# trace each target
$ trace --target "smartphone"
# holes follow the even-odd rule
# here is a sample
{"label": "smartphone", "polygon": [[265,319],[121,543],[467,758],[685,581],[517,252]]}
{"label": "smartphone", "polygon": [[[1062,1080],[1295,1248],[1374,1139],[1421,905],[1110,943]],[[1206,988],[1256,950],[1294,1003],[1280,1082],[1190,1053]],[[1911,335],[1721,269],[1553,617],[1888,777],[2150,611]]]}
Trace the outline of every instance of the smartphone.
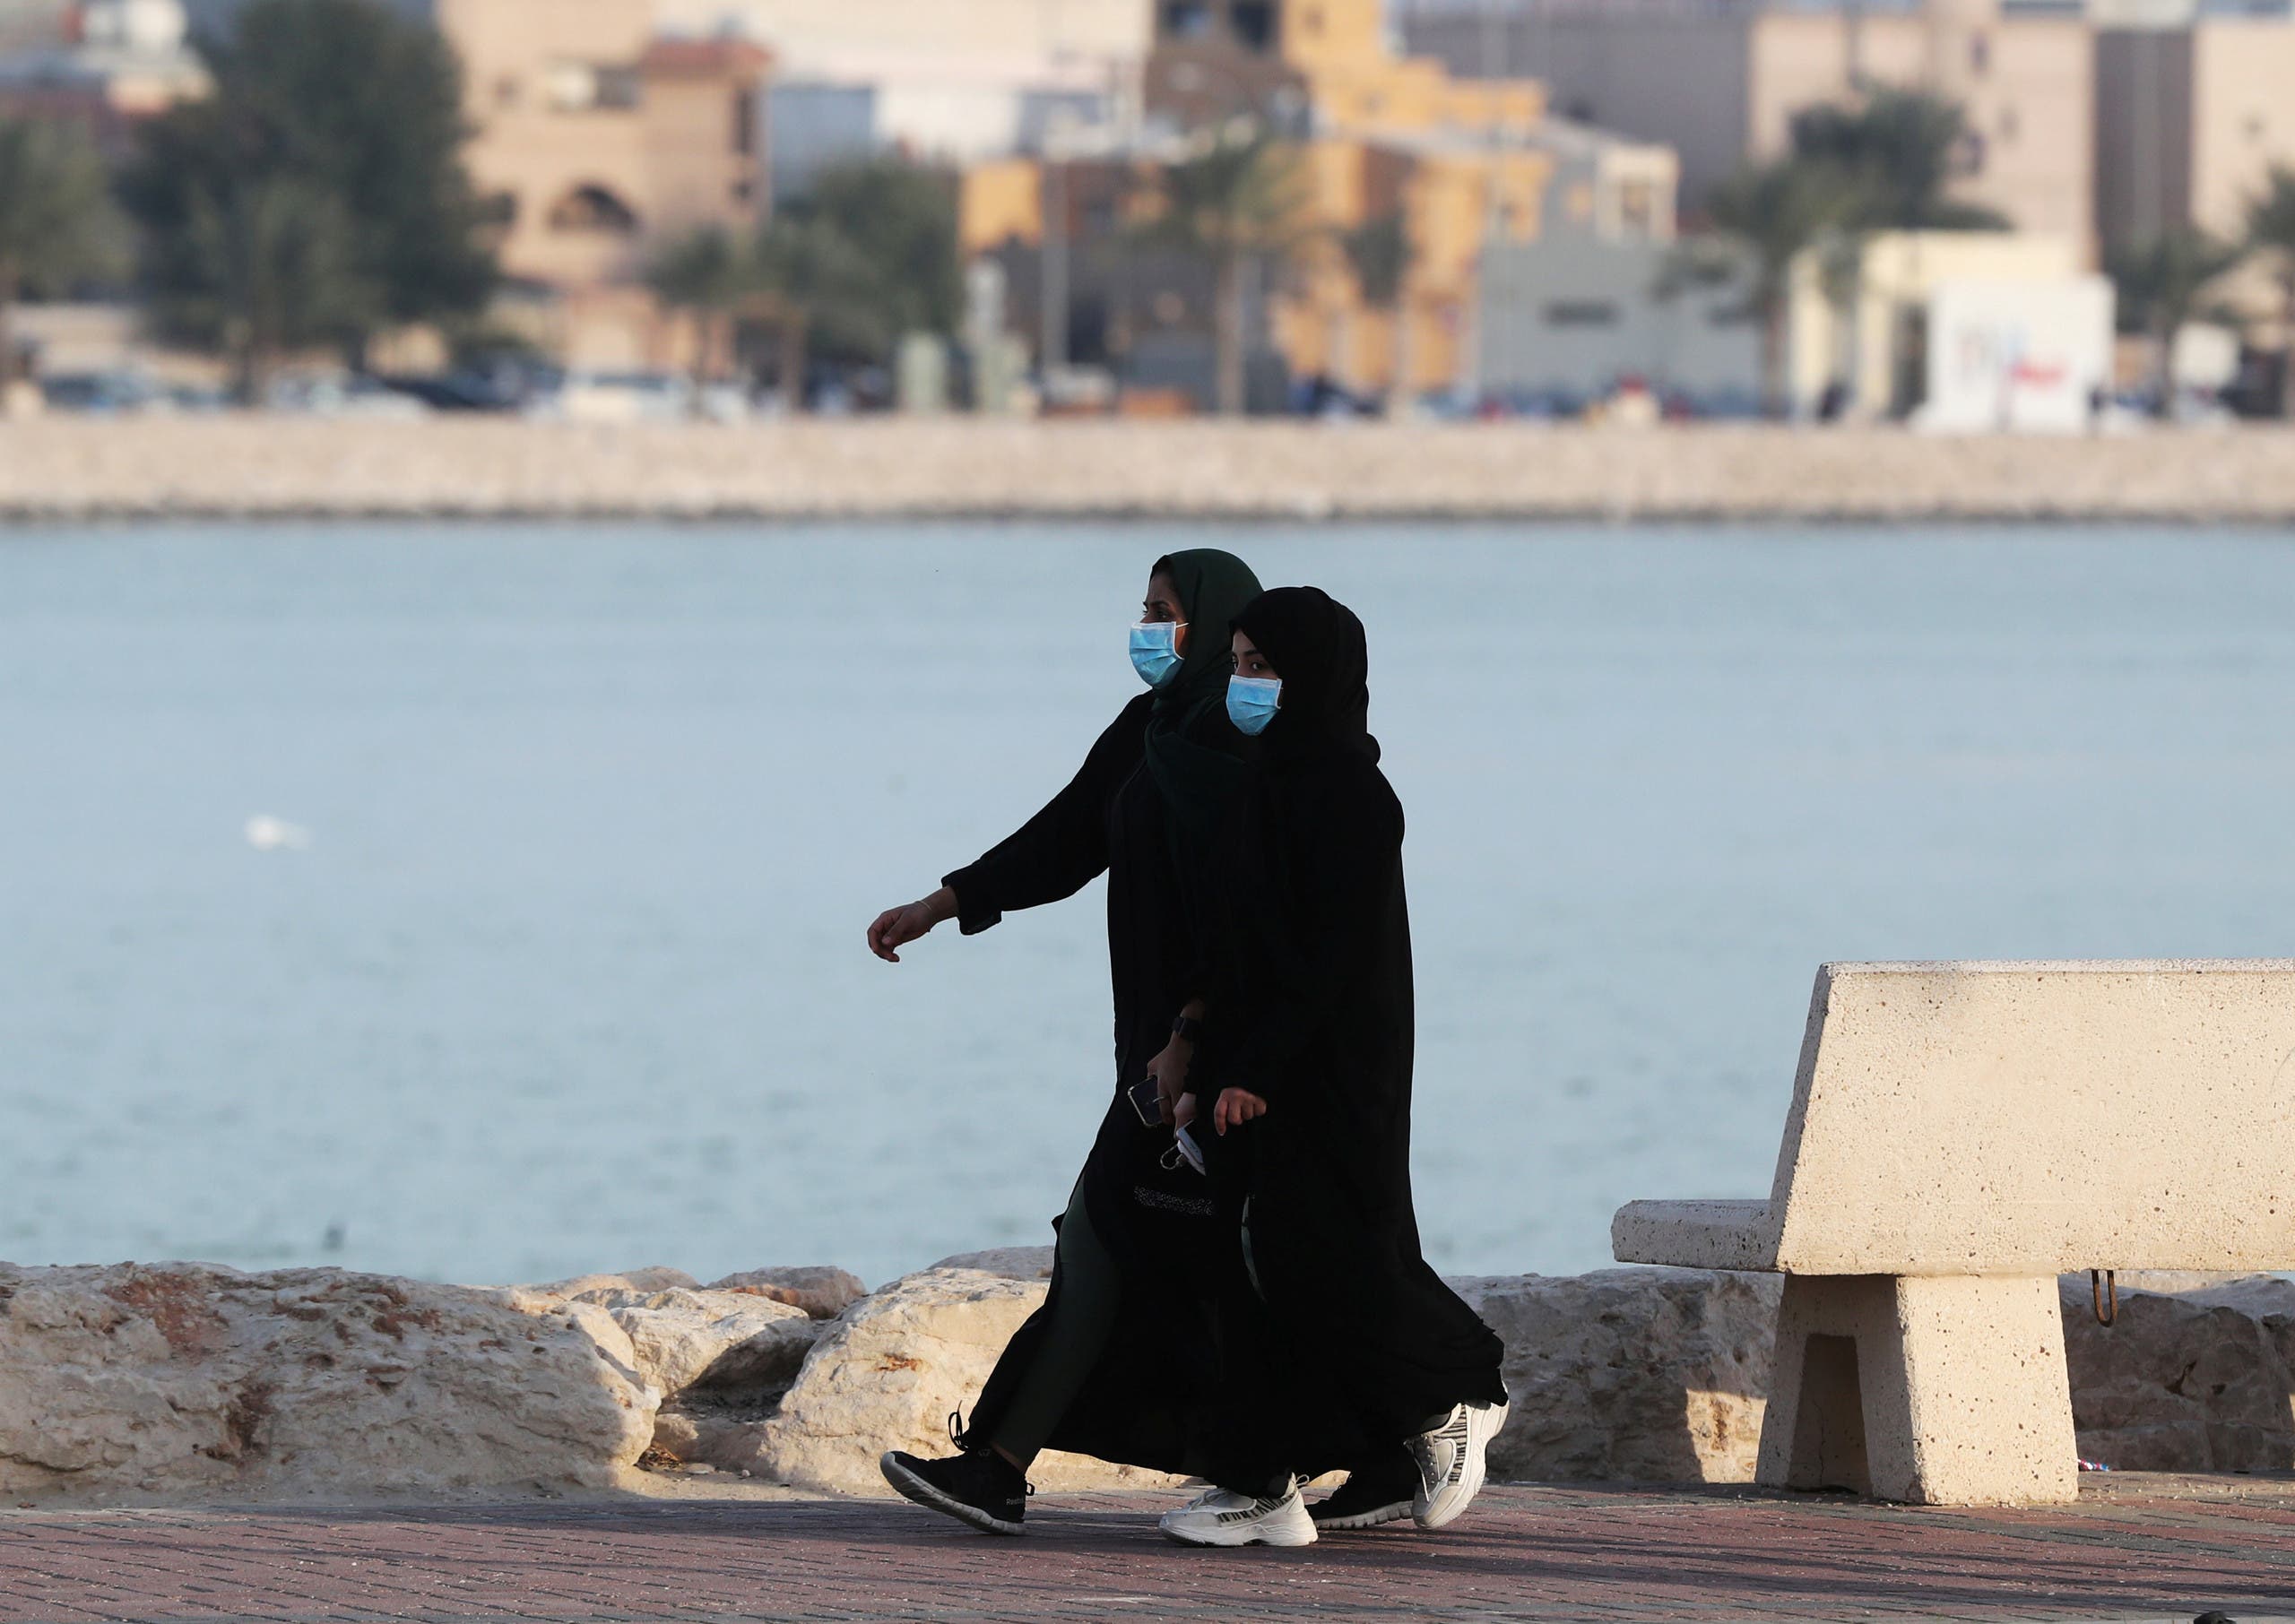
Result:
{"label": "smartphone", "polygon": [[1194,1171],[1200,1175],[1207,1175],[1207,1170],[1201,1150],[1187,1127],[1181,1127],[1175,1131],[1175,1143],[1181,1156]]}
{"label": "smartphone", "polygon": [[1136,1112],[1145,1126],[1160,1127],[1164,1122],[1156,1079],[1150,1075],[1128,1090],[1128,1095]]}

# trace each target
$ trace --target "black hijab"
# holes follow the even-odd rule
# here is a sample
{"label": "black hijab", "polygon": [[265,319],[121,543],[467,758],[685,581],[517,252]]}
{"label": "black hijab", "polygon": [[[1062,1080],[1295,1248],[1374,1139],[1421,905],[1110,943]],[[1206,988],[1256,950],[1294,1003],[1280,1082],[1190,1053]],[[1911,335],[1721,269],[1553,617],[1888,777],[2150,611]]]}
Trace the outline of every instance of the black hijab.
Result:
{"label": "black hijab", "polygon": [[1277,771],[1337,755],[1361,754],[1375,763],[1380,754],[1376,739],[1368,732],[1367,644],[1362,622],[1351,610],[1315,587],[1284,587],[1261,593],[1235,616],[1233,626],[1247,635],[1273,667],[1282,683],[1279,710],[1261,736],[1269,768]]}
{"label": "black hijab", "polygon": [[1163,797],[1173,835],[1201,843],[1215,831],[1243,775],[1243,739],[1225,719],[1225,683],[1231,669],[1230,624],[1241,609],[1262,593],[1258,580],[1246,564],[1225,551],[1201,548],[1159,557],[1151,572],[1171,577],[1188,622],[1187,645],[1181,668],[1155,692],[1145,742],[1146,764]]}

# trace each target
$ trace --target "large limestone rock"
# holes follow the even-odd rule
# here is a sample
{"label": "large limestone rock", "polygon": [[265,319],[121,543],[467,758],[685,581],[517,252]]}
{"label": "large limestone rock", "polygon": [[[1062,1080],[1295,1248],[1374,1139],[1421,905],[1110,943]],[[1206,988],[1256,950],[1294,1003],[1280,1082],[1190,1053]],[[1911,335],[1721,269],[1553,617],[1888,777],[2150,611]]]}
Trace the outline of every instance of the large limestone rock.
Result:
{"label": "large limestone rock", "polygon": [[862,1281],[844,1269],[821,1265],[755,1269],[730,1274],[712,1283],[711,1290],[749,1292],[798,1307],[816,1319],[831,1319],[868,1292]]}
{"label": "large limestone rock", "polygon": [[[2108,1327],[2098,1323],[2087,1274],[2063,1276],[2060,1285],[2075,1426],[2082,1456],[2123,1471],[2210,1472],[2285,1471],[2295,1467],[2295,1283],[2275,1276],[2123,1277],[2116,1322]],[[2172,1290],[2128,1290],[2130,1281]]]}
{"label": "large limestone rock", "polygon": [[545,1295],[568,1299],[598,1291],[613,1290],[634,1292],[650,1292],[678,1289],[697,1289],[701,1283],[690,1274],[667,1266],[651,1266],[618,1273],[591,1274],[524,1289]]}
{"label": "large limestone rock", "polygon": [[1754,1474],[1780,1288],[1776,1276],[1663,1268],[1619,1268],[1573,1277],[1526,1276],[1454,1279],[1450,1283],[1499,1335],[1507,1347],[1503,1370],[1512,1401],[1508,1424],[1490,1449],[1490,1470],[1499,1479],[1545,1481],[1745,1481]]}
{"label": "large limestone rock", "polygon": [[[888,1448],[937,1456],[948,1448],[948,1416],[969,1409],[1009,1339],[1045,1299],[1046,1284],[972,1270],[932,1269],[902,1278],[849,1309],[822,1338],[775,1414],[757,1426],[747,1454],[716,1457],[714,1463],[804,1489],[875,1496],[889,1494],[876,1466],[879,1456]],[[1177,1479],[1050,1452],[1038,1459],[1029,1476],[1043,1490],[1076,1490],[1168,1485]]]}
{"label": "large limestone rock", "polygon": [[[814,1312],[847,1288],[828,1272],[760,1271],[701,1290],[663,1270],[506,1290],[449,1287],[322,1269],[250,1274],[206,1265],[0,1270],[0,1496],[124,1503],[516,1491],[614,1485],[633,1462],[698,1462],[809,1490],[882,1495],[875,1461],[885,1448],[942,1451],[948,1412],[970,1409],[1004,1344],[1044,1298],[1051,1248],[1007,1248],[908,1276],[824,1319],[759,1287],[818,1291]],[[1495,1277],[1451,1281],[1503,1337],[1514,1413],[1490,1456],[1498,1479],[1730,1481],[1752,1478],[1768,1379],[1780,1282],[1774,1275],[1633,1267],[1577,1277]],[[2124,1276],[2118,1324],[2097,1326],[2083,1274],[2062,1283],[2065,1328],[2081,1454],[2124,1470],[2252,1471],[2295,1467],[2295,1283],[2270,1276]],[[1136,1488],[1169,1480],[1075,1457],[1047,1455],[1031,1475],[1047,1489]]]}
{"label": "large limestone rock", "polygon": [[212,1265],[0,1269],[0,1492],[122,1503],[602,1487],[614,1483],[651,1438],[658,1395],[638,1374],[629,1343],[602,1313],[522,1291],[443,1286],[321,1268],[247,1274]]}
{"label": "large limestone rock", "polygon": [[1052,1272],[1055,1248],[1050,1246],[1010,1247],[959,1254],[942,1259],[930,1266],[934,1270],[972,1270],[1019,1280],[1049,1280]]}
{"label": "large limestone rock", "polygon": [[680,1290],[644,1292],[606,1288],[584,1292],[573,1300],[605,1309],[629,1342],[639,1375],[671,1400],[694,1387],[788,1387],[822,1327],[801,1308],[744,1292]]}
{"label": "large limestone rock", "polygon": [[618,1337],[635,1369],[662,1397],[653,1432],[639,1464],[649,1467],[691,1462],[744,1470],[754,1457],[757,1427],[775,1411],[810,1350],[827,1327],[803,1309],[745,1289],[639,1291],[607,1284],[585,1290],[565,1305],[568,1310],[603,1321],[602,1329],[585,1320],[602,1343]]}

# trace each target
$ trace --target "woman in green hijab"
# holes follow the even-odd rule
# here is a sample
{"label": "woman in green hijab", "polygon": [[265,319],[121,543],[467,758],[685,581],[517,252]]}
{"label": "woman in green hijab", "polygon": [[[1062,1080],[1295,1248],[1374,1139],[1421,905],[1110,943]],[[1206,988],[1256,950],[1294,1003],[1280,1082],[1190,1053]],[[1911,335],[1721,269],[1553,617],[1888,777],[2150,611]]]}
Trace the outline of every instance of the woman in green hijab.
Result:
{"label": "woman in green hijab", "polygon": [[1248,744],[1226,716],[1230,621],[1261,591],[1250,568],[1227,552],[1197,549],[1157,559],[1130,643],[1134,667],[1149,685],[1099,737],[1073,781],[1016,833],[922,900],[882,913],[868,930],[870,950],[896,963],[898,948],[953,917],[966,936],[996,925],[1006,912],[1064,899],[1105,872],[1116,1063],[1112,1101],[1061,1221],[1050,1297],[1008,1345],[964,1429],[951,1418],[956,1456],[931,1461],[895,1451],[881,1463],[888,1481],[904,1496],[992,1533],[1021,1533],[1029,1462],[1046,1447],[1164,1470],[1188,1470],[1193,1455],[1186,1413],[1173,1398],[1207,1345],[1192,1312],[1192,1279],[1217,1221],[1201,1178],[1181,1164],[1155,1101],[1180,1093],[1173,1036],[1191,1025],[1176,1018],[1199,957],[1200,888],[1209,847],[1243,782]]}

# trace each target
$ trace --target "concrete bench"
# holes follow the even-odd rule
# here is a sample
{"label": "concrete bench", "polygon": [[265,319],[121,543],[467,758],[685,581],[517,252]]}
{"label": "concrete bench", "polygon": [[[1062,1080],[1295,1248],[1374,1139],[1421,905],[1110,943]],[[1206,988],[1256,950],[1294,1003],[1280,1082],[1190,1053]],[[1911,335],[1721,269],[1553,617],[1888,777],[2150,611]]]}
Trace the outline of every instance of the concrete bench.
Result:
{"label": "concrete bench", "polygon": [[2295,960],[1829,964],[1819,969],[1772,1190],[1765,1200],[1633,1202],[1614,1219],[1617,1260],[1786,1274],[1756,1481],[1779,1487],[1849,1487],[1884,1499],[1957,1506],[2048,1503],[2074,1499],[2078,1473],[2056,1275],[2090,1268],[2240,1271],[2295,1267]]}

